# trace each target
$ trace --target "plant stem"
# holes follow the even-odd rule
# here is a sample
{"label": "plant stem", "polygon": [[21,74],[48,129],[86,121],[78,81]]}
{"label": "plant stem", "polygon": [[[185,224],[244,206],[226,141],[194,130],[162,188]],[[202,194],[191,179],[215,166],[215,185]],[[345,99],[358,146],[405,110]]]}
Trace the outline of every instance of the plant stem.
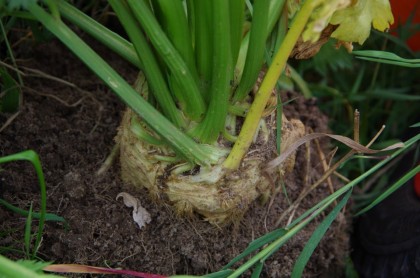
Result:
{"label": "plant stem", "polygon": [[120,56],[140,69],[144,68],[143,67],[136,53],[132,44],[120,36],[99,23],[88,16],[70,4],[62,0],[58,0],[58,7],[61,15],[81,29],[89,34],[97,40],[102,43]]}
{"label": "plant stem", "polygon": [[132,0],[127,0],[131,10],[150,40],[152,44],[170,71],[170,73],[176,81],[180,88],[184,94],[184,99],[186,102],[185,112],[190,118],[190,119],[198,121],[202,119],[205,114],[206,106],[199,89],[198,85],[194,79],[193,75],[187,65],[161,28],[156,19],[144,1]]}
{"label": "plant stem", "polygon": [[271,93],[287,62],[287,60],[292,50],[304,28],[311,14],[315,7],[314,0],[306,0],[301,9],[296,15],[291,27],[275,56],[271,65],[268,70],[259,90],[256,95],[237,140],[230,154],[223,164],[225,168],[234,170],[238,168],[242,159],[247,152],[251,143],[261,117]]}
{"label": "plant stem", "polygon": [[230,22],[231,44],[232,53],[231,57],[233,66],[235,65],[238,58],[239,51],[241,44],[242,39],[243,25],[245,17],[245,1],[241,0],[229,0],[229,14]]}
{"label": "plant stem", "polygon": [[134,46],[141,63],[148,66],[143,69],[144,74],[148,81],[148,85],[153,93],[164,115],[173,123],[178,127],[182,127],[185,126],[185,122],[180,112],[176,106],[171,94],[166,84],[165,79],[153,54],[153,52],[143,34],[139,29],[136,21],[129,9],[121,0],[113,0],[109,2],[134,45]]}
{"label": "plant stem", "polygon": [[263,63],[264,59],[265,48],[268,32],[268,19],[267,15],[269,8],[270,0],[260,0],[255,2],[251,28],[250,33],[249,45],[247,53],[246,60],[242,76],[238,87],[233,98],[233,102],[243,100],[249,93],[249,92],[254,85],[257,79]]}
{"label": "plant stem", "polygon": [[199,165],[209,165],[212,161],[213,150],[208,150],[204,148],[178,129],[158,111],[154,108],[145,100],[119,75],[96,53],[67,26],[60,20],[56,20],[35,2],[31,2],[28,6],[29,12],[68,47],[100,78],[135,112],[158,134],[163,137],[170,146],[188,160]]}
{"label": "plant stem", "polygon": [[[186,64],[190,71],[194,80],[197,85],[199,80],[195,62],[194,53],[192,45],[192,40],[190,36],[189,28],[187,19],[182,2],[178,1],[157,0],[152,2],[154,13],[166,35],[180,55],[183,60]],[[177,80],[175,75],[171,73],[169,68],[168,75],[168,82],[172,93],[178,101],[178,105],[184,111],[189,108],[188,94],[185,93],[184,90]]]}
{"label": "plant stem", "polygon": [[211,12],[211,5],[210,1],[192,1],[194,10],[194,42],[195,56],[197,65],[197,69],[199,77],[199,86],[201,90],[203,97],[207,103],[209,103],[210,97],[209,91],[210,91],[212,71],[212,52],[213,46],[211,42],[211,36],[207,35],[211,33]]}
{"label": "plant stem", "polygon": [[213,48],[212,83],[210,93],[211,96],[209,106],[204,120],[193,130],[191,135],[202,142],[211,143],[215,141],[224,127],[228,111],[230,91],[230,82],[233,77],[233,68],[231,46],[231,40],[229,16],[229,3],[225,0],[212,0],[212,17],[213,30],[212,34]]}

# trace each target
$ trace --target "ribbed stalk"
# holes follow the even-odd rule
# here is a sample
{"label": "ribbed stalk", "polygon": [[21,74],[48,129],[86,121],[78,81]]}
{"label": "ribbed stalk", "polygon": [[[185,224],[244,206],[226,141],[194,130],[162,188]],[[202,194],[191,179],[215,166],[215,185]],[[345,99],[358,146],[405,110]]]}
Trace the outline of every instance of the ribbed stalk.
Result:
{"label": "ribbed stalk", "polygon": [[[152,2],[155,16],[158,20],[168,38],[179,53],[189,68],[196,83],[198,84],[198,76],[195,64],[194,54],[192,46],[192,41],[190,35],[189,28],[184,8],[181,1],[174,1],[158,0]],[[178,105],[184,110],[188,109],[188,103],[187,96],[182,88],[182,87],[177,81],[174,75],[169,72],[168,81],[170,84],[171,91],[179,101]]]}
{"label": "ribbed stalk", "polygon": [[149,46],[146,39],[143,34],[139,29],[135,19],[128,7],[121,0],[110,0],[109,2],[134,45],[135,49],[142,64],[147,65],[143,70],[143,72],[148,80],[148,84],[156,99],[164,115],[173,123],[178,127],[182,127],[185,126],[185,122],[175,104],[172,98],[170,91],[166,85],[166,81],[160,70],[158,63],[154,56],[152,51]]}
{"label": "ribbed stalk", "polygon": [[234,96],[233,101],[243,100],[247,95],[256,82],[264,60],[265,46],[268,34],[268,14],[270,2],[269,0],[259,0],[254,3],[253,13],[249,44],[243,74]]}
{"label": "ribbed stalk", "polygon": [[213,60],[212,81],[210,93],[211,96],[209,106],[205,118],[191,134],[202,142],[210,143],[216,141],[224,126],[228,110],[228,106],[230,93],[230,82],[233,77],[233,68],[231,48],[231,43],[229,13],[229,3],[224,0],[214,0],[211,2],[213,15],[212,24]]}
{"label": "ribbed stalk", "polygon": [[195,13],[194,36],[195,40],[194,47],[196,59],[197,68],[199,77],[199,82],[200,88],[203,93],[203,96],[206,102],[209,103],[210,97],[210,91],[212,72],[212,68],[213,48],[212,39],[210,35],[212,31],[211,22],[213,20],[211,17],[211,1],[193,1],[194,15]]}
{"label": "ribbed stalk", "polygon": [[229,0],[230,22],[231,41],[232,57],[232,62],[234,66],[238,58],[239,51],[241,44],[242,39],[243,27],[245,16],[245,0]]}
{"label": "ribbed stalk", "polygon": [[187,18],[184,9],[182,2],[178,1],[156,0],[154,8],[158,9],[159,20],[161,24],[163,29],[175,48],[179,53],[187,65],[190,70],[193,77],[197,77],[194,54],[192,44],[192,40],[190,34]]}
{"label": "ribbed stalk", "polygon": [[184,99],[186,102],[185,113],[193,120],[199,120],[205,115],[206,106],[199,89],[198,85],[194,79],[193,75],[187,65],[161,28],[155,17],[147,7],[146,3],[144,1],[128,0],[127,1],[134,15],[147,35],[159,55],[165,63],[176,81],[184,93]]}
{"label": "ribbed stalk", "polygon": [[134,65],[140,69],[143,68],[139,59],[136,53],[132,44],[120,36],[99,23],[88,16],[76,8],[65,1],[59,0],[57,2],[59,10],[62,16],[74,24],[119,55],[126,60]]}

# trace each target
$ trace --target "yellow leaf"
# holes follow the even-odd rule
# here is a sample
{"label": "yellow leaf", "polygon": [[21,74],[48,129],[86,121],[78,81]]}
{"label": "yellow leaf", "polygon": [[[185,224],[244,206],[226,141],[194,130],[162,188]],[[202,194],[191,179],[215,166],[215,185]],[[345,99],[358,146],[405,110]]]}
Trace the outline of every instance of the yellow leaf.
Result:
{"label": "yellow leaf", "polygon": [[332,33],[331,37],[335,38],[342,41],[351,42],[357,42],[362,45],[369,35],[372,26],[379,31],[386,31],[394,21],[389,2],[388,0],[353,0],[353,4],[346,8],[335,12],[329,22],[334,25],[339,25],[337,29]]}
{"label": "yellow leaf", "polygon": [[351,1],[349,0],[312,0],[314,7],[316,7],[309,20],[306,28],[302,35],[304,41],[316,42],[319,38],[323,30],[327,27],[332,16],[335,12],[344,8],[350,5]]}

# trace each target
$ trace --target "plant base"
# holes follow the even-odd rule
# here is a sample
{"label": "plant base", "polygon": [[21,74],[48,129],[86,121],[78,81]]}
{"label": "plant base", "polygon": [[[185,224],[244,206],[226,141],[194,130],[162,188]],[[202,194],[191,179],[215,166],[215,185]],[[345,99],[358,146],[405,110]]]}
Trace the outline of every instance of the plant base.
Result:
{"label": "plant base", "polygon": [[[264,171],[264,166],[267,162],[266,157],[274,158],[273,146],[267,148],[267,144],[274,144],[274,140],[269,140],[265,144],[257,143],[245,159],[237,171],[228,171],[217,165],[210,169],[202,169],[197,173],[188,175],[182,174],[175,174],[171,170],[175,167],[174,163],[162,160],[162,156],[175,156],[173,152],[164,147],[154,146],[138,139],[131,129],[132,118],[137,116],[128,108],[124,115],[116,141],[120,146],[120,158],[123,182],[139,187],[146,187],[154,200],[163,200],[172,204],[178,215],[190,215],[196,212],[203,216],[208,221],[217,225],[222,225],[240,220],[249,207],[257,198],[269,196],[275,182],[280,176],[292,170],[294,165],[294,155],[289,158],[274,175],[268,176]],[[296,120],[289,121],[285,120],[282,129],[282,148],[285,148],[304,134],[305,129],[302,123]],[[199,177],[205,175],[212,175],[216,177],[212,182]]]}

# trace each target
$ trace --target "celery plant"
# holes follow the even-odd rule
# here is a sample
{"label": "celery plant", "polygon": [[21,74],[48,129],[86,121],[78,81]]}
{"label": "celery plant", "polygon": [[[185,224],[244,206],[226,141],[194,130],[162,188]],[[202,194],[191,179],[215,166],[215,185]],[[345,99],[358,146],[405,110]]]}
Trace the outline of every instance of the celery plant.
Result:
{"label": "celery plant", "polygon": [[[239,215],[237,207],[245,208],[262,193],[269,191],[271,181],[263,177],[260,160],[250,157],[244,161],[259,126],[273,89],[287,62],[289,56],[299,38],[316,42],[322,31],[330,22],[339,26],[331,36],[341,40],[363,42],[370,30],[371,22],[375,28],[384,31],[392,21],[388,1],[310,0],[303,1],[287,0],[263,0],[253,1],[237,0],[220,0],[204,1],[184,0],[168,1],[108,0],[130,39],[128,41],[82,13],[64,0],[31,0],[9,1],[2,0],[0,4],[8,2],[10,15],[23,15],[9,8],[24,7],[26,17],[32,17],[39,21],[77,55],[89,67],[132,109],[125,114],[117,139],[121,150],[122,175],[125,181],[147,187],[153,195],[165,194],[180,213],[198,211],[210,221],[218,223]],[[137,67],[140,72],[137,86],[132,87],[66,25],[67,20],[88,33]],[[293,127],[282,131],[282,149],[304,133],[304,126],[298,121],[291,121],[288,126]],[[273,41],[281,42],[273,57],[267,57],[265,47],[268,38],[277,24],[279,30],[287,30],[286,34]],[[266,58],[272,60],[259,89],[253,96],[251,90],[258,78]],[[178,174],[197,167],[199,171],[188,176]],[[243,32],[246,21],[251,21],[250,32]],[[231,190],[229,197],[223,196],[221,188]],[[238,182],[234,170],[243,169]],[[291,167],[281,166],[280,173]],[[147,84],[140,82],[145,76]],[[164,172],[172,168],[171,174]]]}

